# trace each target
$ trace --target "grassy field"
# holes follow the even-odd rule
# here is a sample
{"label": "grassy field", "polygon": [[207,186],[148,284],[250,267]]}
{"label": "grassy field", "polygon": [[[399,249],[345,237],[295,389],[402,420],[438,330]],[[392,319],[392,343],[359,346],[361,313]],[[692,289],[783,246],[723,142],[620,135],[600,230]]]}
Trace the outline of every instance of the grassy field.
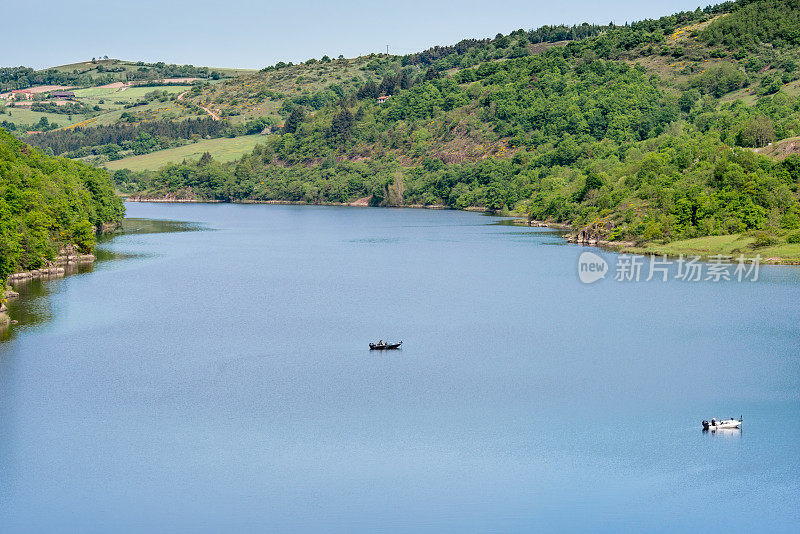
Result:
{"label": "grassy field", "polygon": [[[140,100],[148,93],[156,90],[174,94],[182,93],[192,86],[179,86],[130,87],[125,89],[97,87],[75,90],[76,100],[91,110],[86,114],[75,114],[71,115],[63,114],[34,112],[27,108],[5,106],[5,113],[0,114],[0,122],[5,121],[11,122],[18,126],[28,127],[36,123],[44,116],[51,122],[63,127],[75,125],[82,126],[108,125],[116,123],[124,112],[135,115],[142,120],[152,120],[164,118],[176,119],[195,115],[173,101],[160,102],[156,100],[142,106],[125,109],[124,105]],[[99,106],[103,111],[91,111],[95,106]]]}
{"label": "grassy field", "polygon": [[166,92],[172,94],[179,94],[191,88],[191,85],[173,86],[175,85],[166,85],[164,86],[142,87],[133,87],[125,88],[124,90],[118,89],[110,98],[116,101],[123,101],[132,102],[141,99],[148,93],[150,93],[156,90]]}
{"label": "grassy field", "polygon": [[719,104],[730,103],[740,99],[746,106],[754,106],[758,99],[757,95],[751,92],[751,88],[744,88],[725,95],[719,99]]}
{"label": "grassy field", "polygon": [[42,117],[46,117],[50,123],[56,123],[61,126],[68,126],[79,122],[85,119],[85,116],[76,114],[71,116],[66,114],[50,113],[34,112],[27,108],[17,107],[16,108],[6,107],[4,114],[0,114],[0,122],[5,121],[11,122],[18,126],[23,125],[29,126],[37,123]]}
{"label": "grassy field", "polygon": [[142,87],[114,88],[107,88],[99,87],[76,90],[75,94],[78,101],[91,106],[98,104],[101,99],[105,102],[100,105],[106,108],[122,107],[115,102],[131,103],[141,99],[147,94],[157,90],[173,94],[179,94],[191,88],[190,84],[183,86],[164,86]]}
{"label": "grassy field", "polygon": [[123,105],[116,102],[131,103],[141,99],[148,93],[156,90],[174,94],[178,94],[188,90],[191,86],[156,86],[154,87],[132,87],[124,89],[96,88],[83,89],[76,91],[76,96],[79,101],[90,107],[97,105],[103,108],[103,112],[92,116],[93,120],[91,125],[107,125],[116,123],[125,111],[142,119],[151,120],[165,118],[177,118],[191,115],[186,109],[171,101],[164,102],[154,101],[146,105],[125,109]]}
{"label": "grassy field", "polygon": [[143,106],[138,106],[135,108],[125,109],[121,107],[98,116],[93,125],[106,125],[115,124],[120,118],[123,113],[127,112],[137,117],[141,120],[154,120],[164,118],[177,118],[190,115],[184,109],[176,105],[172,102],[161,103],[156,101]]}
{"label": "grassy field", "polygon": [[790,154],[799,152],[796,147],[800,144],[800,137],[792,137],[775,142],[767,147],[760,148],[756,151],[761,154],[773,157],[784,157]]}
{"label": "grassy field", "polygon": [[156,170],[170,162],[180,163],[184,159],[198,159],[205,152],[209,152],[216,160],[221,162],[232,161],[239,158],[243,154],[251,152],[254,146],[265,139],[260,134],[233,138],[224,138],[205,140],[180,147],[172,148],[138,156],[133,156],[106,163],[104,166],[111,171],[127,168],[135,171],[148,170]]}
{"label": "grassy field", "polygon": [[796,80],[784,85],[781,90],[785,93],[790,96],[796,96],[800,95],[800,80]]}
{"label": "grassy field", "polygon": [[[746,106],[754,106],[757,102],[759,97],[755,92],[755,88],[745,88],[726,94],[719,99],[719,104],[729,103],[740,99]],[[780,88],[782,93],[793,97],[800,95],[800,80],[796,80],[784,85]]]}
{"label": "grassy field", "polygon": [[107,98],[120,91],[120,88],[96,87],[74,90],[77,99],[92,98],[96,98],[100,99]]}
{"label": "grassy field", "polygon": [[764,261],[771,259],[777,262],[795,263],[800,262],[800,244],[792,244],[784,243],[765,247],[753,248],[754,238],[739,234],[710,236],[673,242],[661,245],[651,245],[631,249],[630,251],[643,254],[668,255],[676,256],[680,254],[689,255],[697,255],[705,257],[718,254],[737,256],[742,253],[748,258],[759,254]]}

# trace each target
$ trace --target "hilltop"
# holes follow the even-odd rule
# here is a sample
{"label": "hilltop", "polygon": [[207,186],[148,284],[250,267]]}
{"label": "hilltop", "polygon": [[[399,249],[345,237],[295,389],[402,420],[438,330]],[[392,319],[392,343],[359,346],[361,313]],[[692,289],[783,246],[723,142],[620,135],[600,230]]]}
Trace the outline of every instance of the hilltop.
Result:
{"label": "hilltop", "polygon": [[160,81],[173,78],[218,79],[246,73],[250,70],[169,64],[162,62],[150,62],[110,59],[106,57],[38,70],[28,67],[0,67],[0,93],[45,85],[87,87],[123,82],[137,82]]}

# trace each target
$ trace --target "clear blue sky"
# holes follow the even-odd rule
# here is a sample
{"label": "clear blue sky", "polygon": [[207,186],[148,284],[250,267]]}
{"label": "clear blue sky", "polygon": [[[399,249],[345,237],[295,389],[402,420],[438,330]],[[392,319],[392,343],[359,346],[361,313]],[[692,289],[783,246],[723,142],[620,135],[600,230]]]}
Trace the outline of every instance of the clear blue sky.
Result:
{"label": "clear blue sky", "polygon": [[591,22],[596,23],[623,22],[657,17],[715,2],[688,0],[657,1],[629,0],[590,1],[526,0],[497,1],[451,0],[369,1],[356,0],[259,2],[252,0],[218,0],[213,2],[180,0],[127,0],[123,2],[80,0],[60,1],[40,0],[28,6],[12,2],[4,10],[3,45],[0,49],[0,66],[24,65],[40,68],[90,59],[94,56],[212,66],[261,67],[283,60],[296,62],[323,55],[352,57],[366,53],[384,51],[387,44],[391,53],[401,54],[419,51],[436,44],[452,44],[464,38],[481,38],[522,28],[526,30],[548,24]]}

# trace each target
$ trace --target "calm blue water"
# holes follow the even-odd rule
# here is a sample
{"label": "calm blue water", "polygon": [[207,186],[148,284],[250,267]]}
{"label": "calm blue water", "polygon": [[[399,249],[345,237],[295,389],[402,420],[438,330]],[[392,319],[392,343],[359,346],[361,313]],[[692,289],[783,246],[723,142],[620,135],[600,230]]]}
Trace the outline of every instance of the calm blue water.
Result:
{"label": "calm blue water", "polygon": [[[796,532],[800,511],[800,268],[763,267],[758,283],[669,282],[580,284],[575,266],[581,251],[592,250],[613,263],[616,255],[565,243],[551,232],[496,224],[497,219],[465,212],[278,206],[128,204],[128,216],[194,222],[204,231],[122,235],[103,247],[124,259],[99,263],[93,271],[35,287],[15,309],[30,319],[0,345],[0,525],[3,532],[444,531],[694,531],[714,527],[730,532]],[[741,415],[746,419],[742,433],[702,434],[700,419]],[[378,338],[404,340],[403,351],[370,354],[366,344]]]}

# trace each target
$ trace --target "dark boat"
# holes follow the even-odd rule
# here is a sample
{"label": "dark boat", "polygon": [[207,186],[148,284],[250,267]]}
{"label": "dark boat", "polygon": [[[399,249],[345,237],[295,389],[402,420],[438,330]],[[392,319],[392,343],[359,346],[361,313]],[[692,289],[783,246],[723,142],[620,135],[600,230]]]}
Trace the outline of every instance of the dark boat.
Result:
{"label": "dark boat", "polygon": [[398,349],[402,346],[402,341],[398,343],[392,344],[394,343],[385,343],[381,341],[377,343],[369,343],[370,350],[381,350]]}

